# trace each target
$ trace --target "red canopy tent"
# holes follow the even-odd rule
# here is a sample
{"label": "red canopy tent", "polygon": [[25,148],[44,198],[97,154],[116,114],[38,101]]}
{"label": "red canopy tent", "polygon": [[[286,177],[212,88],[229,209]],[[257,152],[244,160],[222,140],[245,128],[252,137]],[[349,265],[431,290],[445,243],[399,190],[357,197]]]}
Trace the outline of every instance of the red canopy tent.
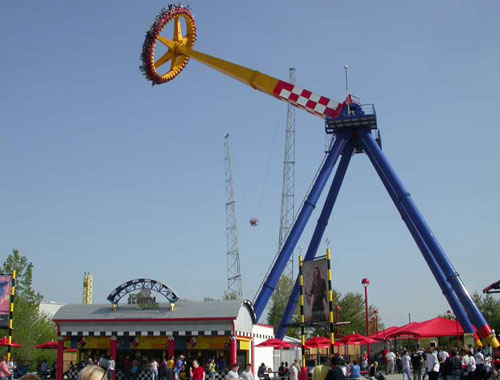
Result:
{"label": "red canopy tent", "polygon": [[458,321],[439,317],[418,323],[414,322],[400,328],[386,335],[388,337],[394,337],[404,335],[419,338],[441,337],[448,336],[459,336],[464,334],[464,332]]}
{"label": "red canopy tent", "polygon": [[370,337],[368,338],[381,340],[388,339],[389,334],[390,334],[395,331],[400,329],[401,327],[396,326],[392,326],[392,327],[387,328],[369,336]]}

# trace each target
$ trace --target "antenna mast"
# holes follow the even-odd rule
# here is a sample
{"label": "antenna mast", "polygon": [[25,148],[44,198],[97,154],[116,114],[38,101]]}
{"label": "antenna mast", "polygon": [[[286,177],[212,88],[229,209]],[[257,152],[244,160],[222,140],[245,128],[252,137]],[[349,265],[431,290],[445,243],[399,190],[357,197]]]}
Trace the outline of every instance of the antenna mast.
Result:
{"label": "antenna mast", "polygon": [[242,283],[241,279],[239,255],[236,220],[235,209],[235,202],[233,180],[232,172],[231,155],[229,143],[229,133],[224,137],[225,153],[225,183],[226,205],[226,236],[227,258],[227,279],[228,283],[227,290],[227,295],[230,296],[234,295],[238,299],[242,299]]}
{"label": "antenna mast", "polygon": [[[281,194],[281,211],[280,224],[278,252],[281,251],[283,245],[293,224],[295,216],[294,200],[295,170],[295,107],[288,103],[287,108],[287,119],[286,128],[285,147],[283,167],[282,196]],[[294,270],[294,256],[293,252],[283,274],[284,275],[294,280],[293,274]],[[295,84],[295,68],[289,68],[289,83]]]}

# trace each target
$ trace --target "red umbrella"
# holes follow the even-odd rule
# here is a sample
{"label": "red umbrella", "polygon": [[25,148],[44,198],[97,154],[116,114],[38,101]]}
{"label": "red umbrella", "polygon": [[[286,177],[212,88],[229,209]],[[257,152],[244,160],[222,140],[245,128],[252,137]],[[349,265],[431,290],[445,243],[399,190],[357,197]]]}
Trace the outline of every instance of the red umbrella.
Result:
{"label": "red umbrella", "polygon": [[345,336],[339,341],[346,344],[351,345],[361,345],[368,344],[377,343],[379,342],[375,340],[360,334],[352,334],[350,335]]}
{"label": "red umbrella", "polygon": [[33,346],[38,349],[57,349],[58,347],[58,343],[53,341],[49,341],[51,342],[47,342],[36,346]]}
{"label": "red umbrella", "polygon": [[[8,339],[6,338],[2,338],[4,339],[0,339],[0,346],[8,346]],[[11,347],[13,347],[18,348],[23,346],[19,344],[14,342],[15,341],[11,341]]]}
{"label": "red umbrella", "polygon": [[326,348],[330,347],[330,339],[329,339],[325,337],[313,337],[305,342],[305,347],[306,349],[315,348]]}
{"label": "red umbrella", "polygon": [[291,348],[296,347],[295,345],[285,342],[279,339],[269,339],[255,346],[258,347],[271,347],[275,349]]}

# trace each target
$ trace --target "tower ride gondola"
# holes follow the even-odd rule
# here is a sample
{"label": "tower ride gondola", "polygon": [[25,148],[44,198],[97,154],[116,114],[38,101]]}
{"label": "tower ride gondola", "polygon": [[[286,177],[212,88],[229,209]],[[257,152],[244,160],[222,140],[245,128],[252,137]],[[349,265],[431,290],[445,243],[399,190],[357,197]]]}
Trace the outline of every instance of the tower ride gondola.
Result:
{"label": "tower ride gondola", "polygon": [[[458,274],[381,149],[374,104],[362,105],[357,97],[350,95],[342,102],[338,102],[259,72],[194,50],[196,31],[194,19],[189,9],[180,5],[171,5],[166,9],[162,10],[147,33],[143,47],[141,69],[147,79],[154,85],[170,81],[180,73],[191,58],[250,86],[255,89],[293,105],[325,120],[325,131],[335,136],[334,142],[319,171],[285,242],[265,280],[254,302],[256,316],[260,318],[314,209],[339,157],[341,158],[304,259],[309,260],[315,256],[330,216],[353,152],[366,153],[378,174],[447,300],[465,332],[472,333],[476,330],[478,338],[495,348],[500,346],[490,327],[474,302]],[[283,337],[297,304],[299,293],[297,280],[277,333],[278,338]],[[165,36],[166,26],[173,22],[173,36]],[[181,30],[184,22],[185,33]]]}

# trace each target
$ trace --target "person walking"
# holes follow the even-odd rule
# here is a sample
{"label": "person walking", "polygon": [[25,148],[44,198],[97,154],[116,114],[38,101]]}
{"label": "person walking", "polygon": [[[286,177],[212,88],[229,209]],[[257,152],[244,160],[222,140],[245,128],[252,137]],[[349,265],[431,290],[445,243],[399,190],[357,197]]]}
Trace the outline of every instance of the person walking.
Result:
{"label": "person walking", "polygon": [[225,380],[237,380],[239,379],[239,375],[238,372],[239,368],[238,364],[233,364],[230,371],[227,374],[225,378]]}
{"label": "person walking", "polygon": [[452,349],[451,352],[451,356],[445,361],[444,365],[444,369],[443,373],[445,374],[445,379],[448,380],[460,380],[461,372],[461,361],[456,350]]}
{"label": "person walking", "polygon": [[243,370],[241,374],[241,378],[244,380],[254,380],[254,378],[251,369],[251,365],[252,364],[248,363],[245,368],[245,370]]}
{"label": "person walking", "polygon": [[285,369],[284,361],[283,363],[282,361],[278,369],[278,375],[279,377],[283,377],[286,372]]}
{"label": "person walking", "polygon": [[180,378],[180,372],[184,363],[184,355],[180,355],[178,358],[177,363],[176,361],[175,374],[176,380],[179,380]]}
{"label": "person walking", "polygon": [[411,362],[413,369],[413,376],[414,380],[422,380],[422,364],[423,360],[422,355],[422,351],[418,350],[412,354],[411,358]]}
{"label": "person walking", "polygon": [[115,367],[115,361],[111,356],[107,361],[107,378],[108,380],[112,380],[114,379]]}
{"label": "person walking", "polygon": [[209,375],[209,379],[211,380],[215,380],[216,370],[216,365],[215,360],[213,357],[209,362],[208,367]]}
{"label": "person walking", "polygon": [[363,369],[364,370],[368,370],[369,365],[368,362],[368,355],[366,351],[364,351],[362,356],[361,359],[361,365]]}
{"label": "person walking", "polygon": [[412,374],[411,359],[409,355],[408,351],[405,350],[401,359],[402,360],[402,364],[403,380],[412,380]]}
{"label": "person walking", "polygon": [[357,379],[361,378],[361,369],[356,360],[355,359],[352,363],[352,365],[350,368],[350,377],[353,379]]}
{"label": "person walking", "polygon": [[298,380],[299,370],[299,366],[298,361],[296,358],[290,367],[288,371],[289,377],[290,380]]}
{"label": "person walking", "polygon": [[124,378],[124,380],[130,380],[132,364],[132,362],[129,356],[128,355],[123,359],[122,364],[122,366]]}
{"label": "person walking", "polygon": [[385,358],[386,363],[386,367],[385,371],[386,375],[390,375],[394,374],[394,372],[396,356],[392,350],[388,351]]}
{"label": "person walking", "polygon": [[156,359],[157,358],[153,358],[153,360],[149,363],[149,367],[152,372],[153,376],[153,380],[159,380],[158,377],[158,363]]}
{"label": "person walking", "polygon": [[0,358],[0,380],[9,380],[12,375],[8,368],[5,355],[1,355]]}
{"label": "person walking", "polygon": [[476,367],[475,354],[474,356],[472,349],[469,353],[469,363],[467,368],[468,378],[469,380],[473,380],[475,371],[476,371]]}
{"label": "person walking", "polygon": [[336,356],[331,359],[331,368],[328,373],[325,380],[344,380],[346,379],[344,374],[341,368],[340,367],[342,363],[342,359]]}
{"label": "person walking", "polygon": [[193,360],[192,365],[190,369],[190,378],[193,380],[205,380],[206,375],[203,367],[198,364],[200,363],[196,360]]}
{"label": "person walking", "polygon": [[259,366],[258,370],[258,374],[257,375],[260,380],[264,379],[266,376],[266,367],[265,363],[263,363]]}
{"label": "person walking", "polygon": [[166,380],[174,380],[175,371],[174,373],[175,367],[175,358],[176,357],[172,356],[166,361],[166,365],[165,366],[166,368],[165,372]]}
{"label": "person walking", "polygon": [[440,364],[438,359],[437,354],[434,349],[434,348],[431,347],[429,351],[426,355],[426,369],[429,379],[430,380],[438,380],[439,372],[440,368]]}
{"label": "person walking", "polygon": [[328,373],[330,369],[327,358],[325,357],[321,357],[320,360],[320,364],[314,368],[312,375],[312,380],[325,380],[326,376]]}
{"label": "person walking", "polygon": [[12,355],[9,361],[7,361],[7,365],[9,370],[9,372],[11,372],[10,380],[13,380],[15,371],[16,371],[17,367],[17,366],[13,358],[13,356]]}
{"label": "person walking", "polygon": [[486,376],[486,372],[485,361],[483,353],[479,349],[474,355],[476,367],[475,373],[475,377],[480,379],[484,379]]}
{"label": "person walking", "polygon": [[444,347],[440,347],[439,353],[438,354],[438,358],[440,365],[440,374],[442,379],[444,380],[446,377],[447,376],[443,373],[445,370],[444,364],[446,361],[450,356],[449,354]]}

